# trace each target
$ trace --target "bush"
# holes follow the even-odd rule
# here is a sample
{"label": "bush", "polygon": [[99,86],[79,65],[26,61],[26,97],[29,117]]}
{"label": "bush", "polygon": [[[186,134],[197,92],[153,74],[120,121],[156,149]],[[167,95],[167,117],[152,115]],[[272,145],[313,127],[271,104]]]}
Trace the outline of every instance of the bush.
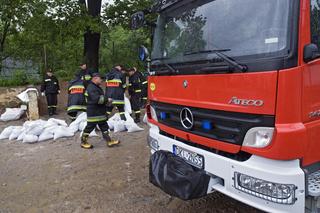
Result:
{"label": "bush", "polygon": [[25,71],[21,70],[15,70],[11,78],[10,77],[6,78],[0,78],[0,87],[20,86],[22,86],[30,84],[38,84],[41,82],[39,78],[31,75],[28,76]]}

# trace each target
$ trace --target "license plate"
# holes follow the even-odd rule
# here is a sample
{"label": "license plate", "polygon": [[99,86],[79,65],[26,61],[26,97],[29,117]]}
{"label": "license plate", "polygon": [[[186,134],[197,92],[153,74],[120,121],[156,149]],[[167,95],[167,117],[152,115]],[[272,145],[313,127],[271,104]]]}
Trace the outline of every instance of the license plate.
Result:
{"label": "license plate", "polygon": [[179,157],[180,157],[185,160],[185,161],[191,165],[201,169],[205,168],[204,167],[204,157],[198,154],[187,150],[178,146],[174,145],[173,148],[173,154]]}

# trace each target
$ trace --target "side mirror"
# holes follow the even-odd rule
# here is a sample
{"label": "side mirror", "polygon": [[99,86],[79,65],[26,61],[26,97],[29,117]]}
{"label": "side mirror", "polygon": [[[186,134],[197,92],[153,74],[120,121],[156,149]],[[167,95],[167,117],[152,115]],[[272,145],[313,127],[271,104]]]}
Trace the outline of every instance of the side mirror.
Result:
{"label": "side mirror", "polygon": [[139,59],[142,61],[146,61],[149,57],[149,52],[147,48],[145,46],[141,45],[139,48],[138,55],[139,55]]}
{"label": "side mirror", "polygon": [[304,47],[304,54],[303,59],[304,57],[304,62],[307,63],[315,59],[320,57],[319,49],[317,45],[315,44],[309,44]]}
{"label": "side mirror", "polygon": [[131,17],[131,19],[130,26],[132,30],[136,30],[144,26],[145,24],[145,15],[143,11],[141,11],[134,13]]}

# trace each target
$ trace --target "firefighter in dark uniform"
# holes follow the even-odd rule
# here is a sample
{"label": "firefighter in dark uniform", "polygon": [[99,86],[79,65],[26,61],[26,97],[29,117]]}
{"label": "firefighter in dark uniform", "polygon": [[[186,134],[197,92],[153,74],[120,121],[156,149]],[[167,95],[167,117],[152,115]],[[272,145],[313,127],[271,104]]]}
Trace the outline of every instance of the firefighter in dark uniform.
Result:
{"label": "firefighter in dark uniform", "polygon": [[119,111],[121,119],[122,120],[126,121],[126,119],[124,110],[125,100],[124,102],[124,97],[126,86],[126,78],[125,74],[122,73],[122,66],[118,65],[113,68],[110,72],[106,74],[106,91],[105,95],[107,99],[112,100],[111,104],[107,106],[107,115],[109,116],[111,113],[114,107],[117,107]]}
{"label": "firefighter in dark uniform", "polygon": [[48,112],[49,116],[55,115],[56,114],[57,104],[58,98],[57,97],[60,92],[60,88],[58,79],[54,76],[51,69],[48,69],[41,86],[41,90],[42,96],[46,96],[48,108]]}
{"label": "firefighter in dark uniform", "polygon": [[148,83],[147,79],[143,74],[143,73],[137,70],[138,69],[134,67],[135,70],[139,75],[141,82],[141,91],[142,89],[141,96],[141,108],[145,108],[146,105],[148,100]]}
{"label": "firefighter in dark uniform", "polygon": [[80,79],[76,78],[76,79],[69,82],[68,93],[68,106],[67,111],[70,118],[73,122],[76,119],[78,112],[85,112],[86,110],[86,105],[84,93],[85,93],[85,89],[84,82]]}
{"label": "firefighter in dark uniform", "polygon": [[134,119],[135,123],[140,123],[140,116],[141,112],[140,109],[141,105],[142,87],[141,89],[142,83],[140,78],[140,74],[135,70],[137,69],[133,68],[129,70],[129,89],[130,101],[132,108],[132,114],[134,114],[134,116],[132,116]]}
{"label": "firefighter in dark uniform", "polygon": [[102,133],[103,137],[106,141],[108,147],[112,147],[116,145],[120,144],[120,141],[112,140],[109,135],[109,127],[107,122],[106,109],[106,105],[108,101],[105,97],[104,90],[100,87],[103,82],[99,73],[92,74],[92,81],[89,83],[85,94],[87,102],[87,125],[83,132],[81,139],[81,147],[85,149],[90,149],[94,147],[90,144],[88,142],[89,135],[96,127],[98,125]]}
{"label": "firefighter in dark uniform", "polygon": [[76,78],[83,80],[85,88],[87,87],[92,77],[93,71],[87,68],[87,65],[84,63],[80,65],[80,71],[76,74]]}

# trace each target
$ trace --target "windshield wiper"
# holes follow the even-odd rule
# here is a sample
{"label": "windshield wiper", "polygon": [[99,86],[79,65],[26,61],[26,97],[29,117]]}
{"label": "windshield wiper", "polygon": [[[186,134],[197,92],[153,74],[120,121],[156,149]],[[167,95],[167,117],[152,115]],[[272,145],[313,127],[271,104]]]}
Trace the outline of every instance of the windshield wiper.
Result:
{"label": "windshield wiper", "polygon": [[206,53],[214,53],[219,57],[232,66],[238,69],[243,72],[247,71],[248,69],[249,68],[245,65],[243,65],[238,62],[234,59],[224,54],[223,52],[227,52],[232,50],[230,49],[216,49],[212,50],[206,50],[191,52],[187,52],[183,55],[192,55]]}
{"label": "windshield wiper", "polygon": [[[166,66],[169,70],[162,71],[158,71],[150,72],[151,75],[162,75],[179,74],[179,71],[175,69],[172,65],[169,64],[164,62],[165,61],[159,61],[162,59],[158,60],[160,59],[156,60],[158,59],[154,59],[151,61],[155,62],[159,62],[157,63],[162,64]],[[168,58],[162,58],[165,59],[170,59]]]}

